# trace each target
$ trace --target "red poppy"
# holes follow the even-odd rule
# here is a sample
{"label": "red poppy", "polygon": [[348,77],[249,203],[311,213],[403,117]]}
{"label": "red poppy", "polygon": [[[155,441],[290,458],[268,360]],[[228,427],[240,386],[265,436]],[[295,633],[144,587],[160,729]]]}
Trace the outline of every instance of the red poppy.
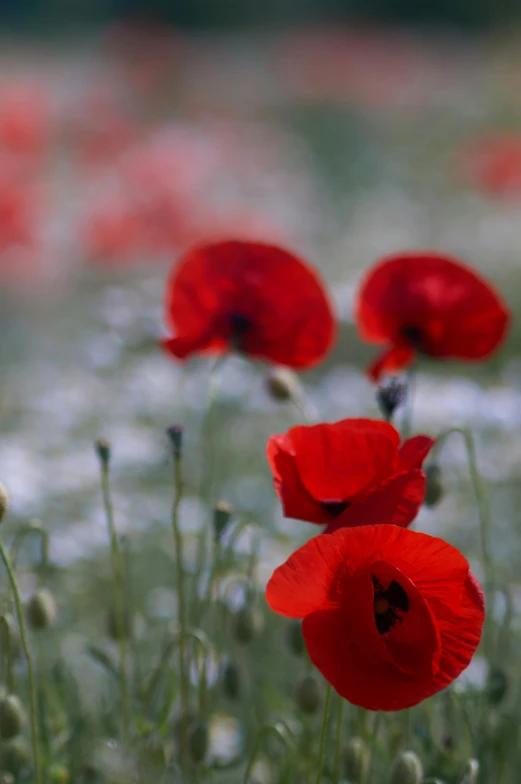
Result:
{"label": "red poppy", "polygon": [[421,434],[409,439],[400,446],[400,435],[392,425],[384,421],[365,419],[346,419],[336,423],[294,427],[286,433],[270,437],[267,447],[267,455],[274,478],[275,488],[281,500],[285,516],[327,525],[326,534],[341,528],[373,524],[377,522],[408,526],[417,514],[425,494],[426,476],[420,467],[434,443],[434,439]]}
{"label": "red poppy", "polygon": [[451,358],[474,361],[487,358],[497,349],[505,334],[509,320],[509,313],[504,303],[488,282],[457,261],[434,252],[415,252],[389,257],[370,270],[362,284],[357,301],[355,319],[362,338],[370,343],[385,344],[390,347],[369,369],[369,376],[376,382],[383,373],[401,370],[411,364],[417,354],[446,359]]}
{"label": "red poppy", "polygon": [[439,538],[389,525],[342,530],[311,539],[274,572],[267,586],[266,597],[271,609],[284,616],[303,619],[303,634],[310,659],[341,696],[354,704],[370,710],[394,711],[410,707],[448,686],[468,665],[479,643],[484,619],[484,596],[463,554]]}
{"label": "red poppy", "polygon": [[456,164],[463,179],[471,186],[493,197],[518,197],[521,193],[521,135],[512,133],[497,133],[472,140],[466,144],[460,153]]}
{"label": "red poppy", "polygon": [[200,245],[184,255],[174,269],[167,286],[166,307],[166,323],[177,335],[162,342],[168,352],[181,360],[197,353],[221,354],[233,348],[253,357],[296,368],[311,367],[324,357],[331,345],[334,333],[334,322],[330,304],[317,275],[296,256],[276,246],[261,243],[231,240]]}

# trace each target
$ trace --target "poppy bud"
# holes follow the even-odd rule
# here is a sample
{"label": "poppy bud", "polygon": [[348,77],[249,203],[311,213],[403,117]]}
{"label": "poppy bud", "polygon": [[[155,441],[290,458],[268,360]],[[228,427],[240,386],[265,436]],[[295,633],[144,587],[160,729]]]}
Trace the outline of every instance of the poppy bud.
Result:
{"label": "poppy bud", "polygon": [[232,512],[232,506],[225,501],[220,501],[215,504],[213,511],[213,520],[214,534],[216,539],[219,539],[224,532],[231,518]]}
{"label": "poppy bud", "polygon": [[320,686],[317,678],[312,674],[303,674],[297,681],[295,685],[294,694],[295,700],[298,707],[303,713],[308,714],[316,713],[321,704],[322,698]]}
{"label": "poppy bud", "polygon": [[3,616],[3,623],[0,627],[0,638],[2,642],[2,647],[6,649],[9,645],[9,652],[12,659],[14,659],[19,655],[21,647],[20,638],[17,621],[11,613],[5,613]]}
{"label": "poppy bud", "polygon": [[50,767],[50,776],[52,784],[70,784],[71,780],[70,772],[65,766],[60,764],[57,764]]}
{"label": "poppy bud", "polygon": [[6,514],[9,506],[9,499],[7,491],[4,485],[0,482],[0,524],[4,519]]}
{"label": "poppy bud", "polygon": [[405,382],[397,378],[393,377],[386,384],[379,387],[376,394],[378,406],[384,417],[390,421],[392,418],[396,409],[404,402],[407,391],[407,386]]}
{"label": "poppy bud", "polygon": [[[120,638],[120,634],[125,638],[129,638],[132,636],[133,626],[133,619],[129,612],[125,612],[122,625],[120,619],[114,610],[112,608],[108,613],[106,619],[106,629],[108,636],[114,640],[118,640]],[[119,627],[121,623],[122,628]]]}
{"label": "poppy bud", "polygon": [[111,445],[109,441],[103,438],[100,438],[95,441],[95,449],[97,453],[99,459],[103,467],[106,468],[109,463],[111,455]]}
{"label": "poppy bud", "polygon": [[179,459],[181,456],[183,441],[183,430],[182,426],[175,425],[167,428],[167,434],[170,440],[172,446],[174,459]]}
{"label": "poppy bud", "polygon": [[254,614],[249,607],[243,607],[233,615],[233,631],[235,639],[240,643],[244,644],[248,644],[255,638],[256,626]]}
{"label": "poppy bud", "polygon": [[26,609],[27,619],[32,629],[41,630],[52,626],[56,619],[57,614],[55,601],[51,592],[45,588],[41,588],[36,591],[28,602]]}
{"label": "poppy bud", "polygon": [[10,694],[3,697],[0,701],[0,735],[4,740],[8,740],[18,735],[21,731],[25,723],[25,712],[22,704],[18,696],[13,694]]}
{"label": "poppy bud", "polygon": [[393,764],[391,772],[390,784],[421,784],[423,777],[423,767],[420,759],[416,753],[412,751],[405,751],[398,755]]}
{"label": "poppy bud", "polygon": [[298,391],[298,380],[296,374],[289,369],[284,367],[272,367],[266,378],[266,387],[269,394],[274,400],[283,402],[294,398]]}
{"label": "poppy bud", "polygon": [[478,780],[479,770],[479,762],[475,759],[471,759],[467,762],[460,784],[477,784]]}
{"label": "poppy bud", "polygon": [[505,696],[508,686],[508,679],[504,670],[500,667],[492,665],[489,670],[487,679],[486,690],[488,701],[493,705],[499,705]]}
{"label": "poppy bud", "polygon": [[345,775],[348,780],[354,784],[362,784],[366,779],[369,761],[369,751],[365,742],[360,737],[354,737],[348,741],[343,750],[343,759]]}
{"label": "poppy bud", "polygon": [[306,649],[302,629],[302,623],[300,620],[292,619],[288,624],[286,630],[286,638],[289,649],[296,655],[302,655]]}
{"label": "poppy bud", "polygon": [[1,769],[17,776],[29,767],[31,763],[31,754],[26,740],[21,737],[17,737],[7,743],[3,744],[0,754],[0,769]]}
{"label": "poppy bud", "polygon": [[227,661],[222,672],[222,684],[224,693],[229,699],[234,700],[238,699],[241,691],[241,674],[238,665],[231,661]]}
{"label": "poppy bud", "polygon": [[424,469],[427,477],[424,503],[426,506],[431,508],[436,506],[441,500],[445,494],[445,489],[443,481],[443,477],[441,469],[437,463],[432,463]]}
{"label": "poppy bud", "polygon": [[191,724],[188,730],[187,740],[188,748],[192,760],[196,763],[201,763],[206,756],[209,746],[209,733],[208,726],[205,722],[197,721]]}

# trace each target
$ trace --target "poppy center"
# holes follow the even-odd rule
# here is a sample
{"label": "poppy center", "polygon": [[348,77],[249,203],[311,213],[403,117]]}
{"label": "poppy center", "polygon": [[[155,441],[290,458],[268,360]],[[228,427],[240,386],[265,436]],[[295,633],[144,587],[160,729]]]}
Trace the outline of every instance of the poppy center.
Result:
{"label": "poppy center", "polygon": [[322,508],[327,512],[334,518],[338,517],[338,516],[350,506],[350,502],[338,501],[322,501],[321,504]]}
{"label": "poppy center", "polygon": [[403,336],[416,350],[420,351],[422,350],[423,336],[423,332],[421,328],[417,326],[413,325],[406,325],[401,331]]}
{"label": "poppy center", "polygon": [[386,635],[398,623],[402,622],[404,613],[408,612],[409,608],[409,600],[406,592],[400,584],[396,581],[392,581],[386,590],[375,575],[372,578],[374,593],[374,603],[373,607],[376,626],[380,635]]}
{"label": "poppy center", "polygon": [[233,313],[229,318],[229,322],[231,333],[231,342],[235,348],[239,350],[241,349],[244,336],[251,330],[252,324],[250,319],[239,313]]}

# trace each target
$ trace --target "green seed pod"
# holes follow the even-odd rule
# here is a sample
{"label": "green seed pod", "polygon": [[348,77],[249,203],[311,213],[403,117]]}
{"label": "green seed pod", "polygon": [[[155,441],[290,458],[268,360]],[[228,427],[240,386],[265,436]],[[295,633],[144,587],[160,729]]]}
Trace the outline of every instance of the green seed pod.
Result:
{"label": "green seed pod", "polygon": [[272,367],[266,378],[266,387],[269,394],[274,400],[283,402],[294,398],[298,391],[299,385],[298,379],[295,373],[289,369],[284,367]]}
{"label": "green seed pod", "polygon": [[252,610],[248,607],[243,607],[233,615],[233,634],[236,641],[242,644],[249,644],[255,638],[255,619]]}
{"label": "green seed pod", "polygon": [[232,661],[227,661],[224,666],[222,672],[222,684],[225,695],[231,700],[236,700],[239,698],[241,691],[241,673],[238,665]]}
{"label": "green seed pod", "polygon": [[56,764],[51,766],[50,771],[50,776],[52,784],[70,784],[71,780],[70,772],[64,765]]}
{"label": "green seed pod", "polygon": [[288,646],[291,652],[298,656],[302,655],[306,651],[305,643],[302,631],[302,622],[299,620],[292,620],[287,624],[286,637]]}
{"label": "green seed pod", "polygon": [[432,508],[439,504],[445,494],[445,488],[441,469],[437,463],[432,463],[426,467],[425,471],[427,479],[426,484],[426,489],[424,501],[425,506]]}
{"label": "green seed pod", "polygon": [[18,776],[30,766],[31,762],[31,754],[26,740],[21,737],[17,737],[2,745],[0,753],[0,768],[3,770]]}
{"label": "green seed pod", "polygon": [[366,779],[369,761],[369,751],[365,742],[360,737],[355,737],[350,739],[343,749],[342,753],[345,775],[349,782],[353,784],[362,784]]}
{"label": "green seed pod", "polygon": [[316,713],[320,706],[322,701],[322,697],[320,685],[318,679],[311,673],[300,676],[295,685],[294,692],[294,698],[299,709],[306,714],[312,714]]}
{"label": "green seed pod", "polygon": [[460,784],[477,784],[478,780],[479,772],[479,762],[475,759],[471,759],[467,762]]}
{"label": "green seed pod", "polygon": [[233,512],[231,505],[224,501],[220,501],[215,504],[213,511],[213,525],[215,538],[220,539],[230,521]]}
{"label": "green seed pod", "polygon": [[187,737],[187,742],[190,755],[192,759],[195,763],[200,763],[203,761],[207,754],[209,746],[209,731],[208,726],[205,722],[197,721],[191,724],[188,730]]}
{"label": "green seed pod", "polygon": [[51,592],[45,588],[41,588],[36,591],[28,602],[26,609],[27,619],[32,629],[37,630],[41,630],[49,627],[53,625],[56,619],[57,614],[55,601]]}
{"label": "green seed pod", "polygon": [[22,703],[18,696],[13,694],[10,694],[3,697],[0,701],[0,737],[5,740],[13,738],[19,734],[23,728],[26,720],[25,713]]}
{"label": "green seed pod", "polygon": [[499,705],[503,700],[508,688],[508,679],[504,670],[500,667],[496,665],[491,665],[488,674],[486,688],[486,692],[489,703],[493,705]]}
{"label": "green seed pod", "polygon": [[393,764],[391,771],[390,784],[421,784],[423,777],[423,767],[420,759],[416,753],[412,751],[405,751],[398,755]]}
{"label": "green seed pod", "polygon": [[9,507],[9,497],[6,489],[4,485],[0,482],[0,524],[4,519]]}

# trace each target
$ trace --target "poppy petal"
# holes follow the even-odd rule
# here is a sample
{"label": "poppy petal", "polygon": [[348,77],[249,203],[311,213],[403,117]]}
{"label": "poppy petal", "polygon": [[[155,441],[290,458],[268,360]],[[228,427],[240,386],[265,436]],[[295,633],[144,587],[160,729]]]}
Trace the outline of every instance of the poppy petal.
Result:
{"label": "poppy petal", "polygon": [[382,376],[386,373],[391,373],[403,370],[411,365],[415,357],[415,352],[413,348],[409,346],[399,345],[401,346],[395,346],[386,351],[375,361],[370,366],[367,371],[370,379],[375,382],[379,381]]}
{"label": "poppy petal", "polygon": [[[338,606],[342,598],[335,589],[339,573],[345,570],[348,575],[351,571],[351,566],[347,557],[345,543],[341,537],[319,535],[313,538],[291,555],[287,561],[275,570],[266,587],[266,600],[271,609],[282,615],[293,618],[302,618],[308,614],[325,606]],[[351,555],[353,568],[357,567],[363,555],[355,544]]]}
{"label": "poppy petal", "polygon": [[425,459],[429,452],[435,444],[435,439],[422,435],[418,435],[406,440],[399,449],[398,464],[400,471],[409,471],[416,468],[420,469]]}
{"label": "poppy petal", "polygon": [[341,513],[336,519],[329,523],[325,533],[332,533],[344,527],[349,527],[373,525],[383,523],[404,527],[409,525],[415,518],[425,497],[426,476],[422,471],[417,469],[398,474],[384,482],[367,496]]}
{"label": "poppy petal", "polygon": [[349,419],[333,424],[322,424],[309,427],[301,426],[293,428],[290,432],[291,442],[294,448],[299,476],[303,484],[312,497],[323,502],[336,502],[350,500],[376,486],[394,470],[399,440],[399,434],[389,423],[379,422],[375,428],[371,420],[366,420],[364,425],[353,428]]}
{"label": "poppy petal", "polygon": [[312,498],[302,483],[299,476],[293,448],[289,434],[271,436],[267,445],[267,458],[273,474],[275,489],[281,501],[285,516],[319,524],[327,524],[330,520],[330,516],[320,504]]}

